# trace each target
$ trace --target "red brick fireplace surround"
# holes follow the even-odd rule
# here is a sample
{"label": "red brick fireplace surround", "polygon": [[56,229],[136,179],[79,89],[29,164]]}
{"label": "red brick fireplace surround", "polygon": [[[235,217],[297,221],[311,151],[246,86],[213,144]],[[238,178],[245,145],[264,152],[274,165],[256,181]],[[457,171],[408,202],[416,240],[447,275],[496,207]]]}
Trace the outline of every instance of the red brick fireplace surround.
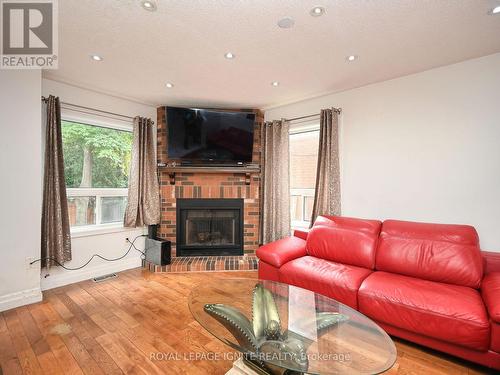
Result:
{"label": "red brick fireplace surround", "polygon": [[[214,169],[209,173],[201,171],[192,171],[187,172],[176,170],[175,176],[170,167],[159,167],[161,198],[161,221],[158,231],[158,237],[172,241],[172,256],[176,256],[176,203],[178,198],[242,198],[244,203],[243,232],[244,255],[253,255],[259,244],[260,200],[260,162],[261,158],[260,151],[260,131],[263,121],[263,113],[257,110],[247,110],[256,114],[254,134],[253,156],[252,165],[258,168],[246,174],[245,172],[235,173]],[[159,164],[170,166],[173,162],[168,158],[167,145],[168,127],[165,107],[158,107],[157,112],[157,158]]]}

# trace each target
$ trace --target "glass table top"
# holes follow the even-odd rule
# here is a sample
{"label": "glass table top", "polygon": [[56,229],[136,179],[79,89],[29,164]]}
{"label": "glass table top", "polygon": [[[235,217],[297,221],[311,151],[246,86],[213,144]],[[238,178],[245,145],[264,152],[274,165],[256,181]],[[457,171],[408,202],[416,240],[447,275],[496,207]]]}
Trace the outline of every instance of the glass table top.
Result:
{"label": "glass table top", "polygon": [[208,331],[226,344],[245,354],[245,358],[257,366],[270,373],[277,373],[281,368],[310,374],[371,374],[384,372],[394,364],[397,354],[393,341],[381,328],[368,318],[355,310],[332,299],[305,289],[276,282],[252,279],[215,279],[210,282],[204,282],[193,289],[189,298],[189,308],[195,319]]}

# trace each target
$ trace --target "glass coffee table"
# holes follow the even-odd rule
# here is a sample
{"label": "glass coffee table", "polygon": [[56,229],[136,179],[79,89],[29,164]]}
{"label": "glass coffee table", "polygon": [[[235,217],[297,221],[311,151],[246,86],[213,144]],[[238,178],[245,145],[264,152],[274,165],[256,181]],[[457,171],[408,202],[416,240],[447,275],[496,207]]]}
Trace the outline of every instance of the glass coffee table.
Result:
{"label": "glass coffee table", "polygon": [[242,374],[374,374],[383,372],[391,368],[396,359],[397,352],[393,341],[381,328],[368,318],[355,310],[332,299],[308,290],[276,282],[252,279],[215,279],[211,282],[200,284],[192,290],[189,300],[189,308],[194,317],[206,330],[226,344],[242,353],[232,369],[227,373]]}

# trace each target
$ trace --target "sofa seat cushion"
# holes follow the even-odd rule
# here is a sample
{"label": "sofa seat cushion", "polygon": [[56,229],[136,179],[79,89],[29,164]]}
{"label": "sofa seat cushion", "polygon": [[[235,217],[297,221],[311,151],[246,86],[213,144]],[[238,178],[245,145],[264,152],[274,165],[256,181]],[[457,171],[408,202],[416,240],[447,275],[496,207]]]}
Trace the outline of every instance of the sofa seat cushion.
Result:
{"label": "sofa seat cushion", "polygon": [[357,294],[360,286],[363,281],[372,271],[364,268],[342,264],[310,256],[306,256],[291,261],[282,266],[279,272],[280,282],[301,287],[307,289],[334,299],[353,308],[357,308]]}
{"label": "sofa seat cushion", "polygon": [[373,272],[361,285],[358,295],[359,311],[375,320],[436,339],[477,350],[483,351],[489,349],[490,326],[484,304],[478,291],[468,287],[446,284],[383,272]]}
{"label": "sofa seat cushion", "polygon": [[500,272],[494,272],[486,275],[482,281],[481,290],[482,296],[491,320],[497,323],[500,323]]}
{"label": "sofa seat cushion", "polygon": [[491,342],[490,346],[491,350],[496,351],[494,352],[500,353],[500,324],[492,321],[491,324]]}
{"label": "sofa seat cushion", "polygon": [[289,261],[306,255],[306,241],[300,238],[294,236],[290,236],[267,244],[257,249],[256,254],[259,259],[273,266],[278,268]]}

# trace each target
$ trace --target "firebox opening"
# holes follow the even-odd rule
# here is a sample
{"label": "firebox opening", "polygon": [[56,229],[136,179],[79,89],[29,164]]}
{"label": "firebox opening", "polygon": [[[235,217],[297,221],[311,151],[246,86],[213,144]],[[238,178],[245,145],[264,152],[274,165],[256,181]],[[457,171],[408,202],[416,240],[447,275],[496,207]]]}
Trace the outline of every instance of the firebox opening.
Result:
{"label": "firebox opening", "polygon": [[178,256],[228,255],[243,255],[243,199],[177,199],[177,242],[176,244]]}

